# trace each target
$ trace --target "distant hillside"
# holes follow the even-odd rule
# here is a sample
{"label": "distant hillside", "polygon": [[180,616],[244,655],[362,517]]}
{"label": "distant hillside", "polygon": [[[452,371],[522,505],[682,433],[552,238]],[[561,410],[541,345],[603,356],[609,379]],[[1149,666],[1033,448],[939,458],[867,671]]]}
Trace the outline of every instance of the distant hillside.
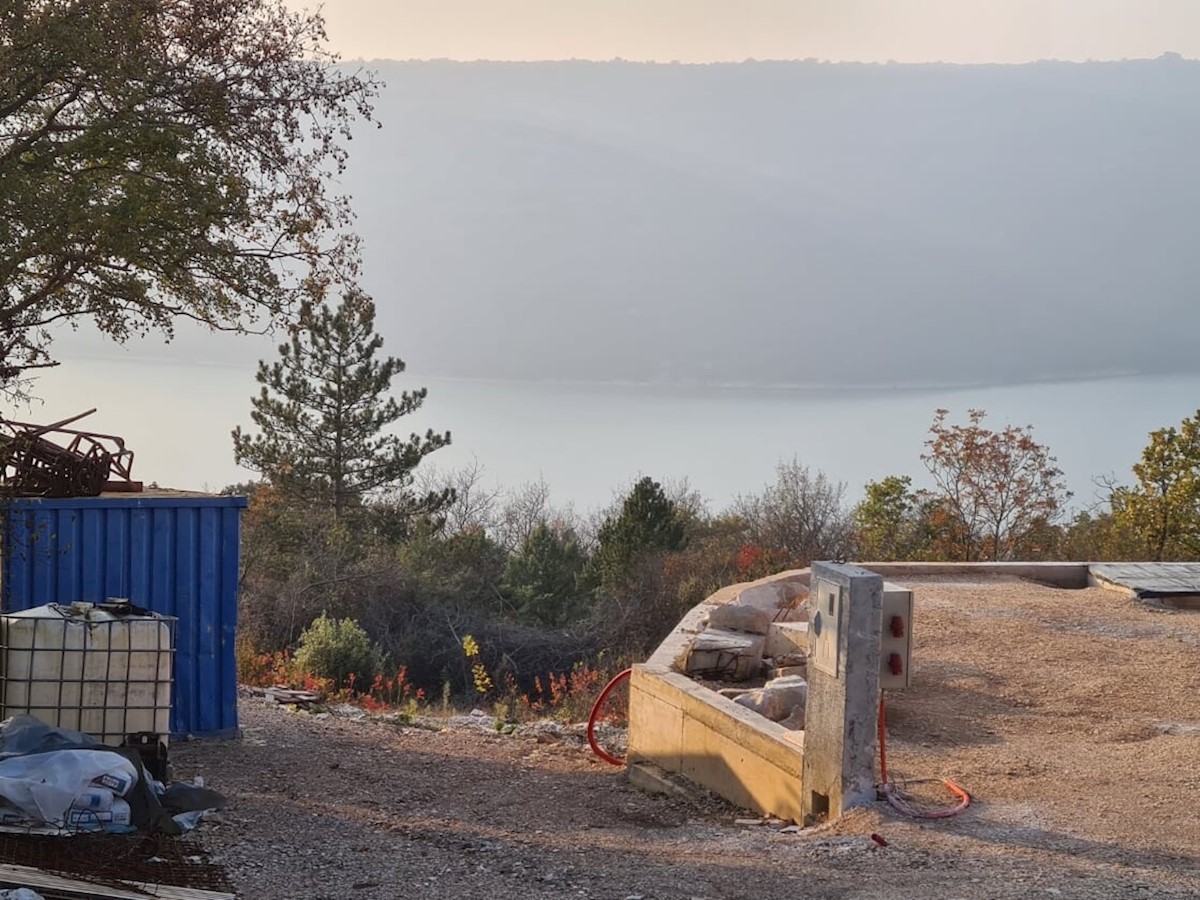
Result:
{"label": "distant hillside", "polygon": [[388,86],[376,109],[384,127],[357,135],[344,187],[354,196],[367,251],[367,282],[381,304],[380,323],[392,349],[427,374],[504,378],[863,384],[959,383],[1078,376],[1104,371],[1198,371],[1200,263],[1194,221],[1200,206],[1200,64],[1168,57],[1152,61],[983,67],[784,63],[693,66],[614,63],[375,63]]}

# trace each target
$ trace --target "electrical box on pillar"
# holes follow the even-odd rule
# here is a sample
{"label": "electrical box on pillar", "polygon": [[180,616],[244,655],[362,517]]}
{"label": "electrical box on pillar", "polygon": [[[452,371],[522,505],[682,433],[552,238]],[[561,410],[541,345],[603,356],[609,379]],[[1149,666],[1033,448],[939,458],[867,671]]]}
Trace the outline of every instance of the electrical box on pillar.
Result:
{"label": "electrical box on pillar", "polygon": [[806,821],[835,818],[852,806],[870,802],[875,799],[874,764],[880,669],[882,577],[854,565],[814,562],[810,578],[810,647],[802,777],[802,811]]}
{"label": "electrical box on pillar", "polygon": [[813,599],[810,615],[809,631],[810,639],[810,665],[828,675],[838,678],[841,658],[839,636],[842,613],[843,587],[835,582],[819,578],[813,578],[810,593]]}
{"label": "electrical box on pillar", "polygon": [[884,583],[883,587],[881,611],[881,641],[879,686],[881,690],[907,689],[911,684],[911,663],[913,604],[913,591],[890,583]]}

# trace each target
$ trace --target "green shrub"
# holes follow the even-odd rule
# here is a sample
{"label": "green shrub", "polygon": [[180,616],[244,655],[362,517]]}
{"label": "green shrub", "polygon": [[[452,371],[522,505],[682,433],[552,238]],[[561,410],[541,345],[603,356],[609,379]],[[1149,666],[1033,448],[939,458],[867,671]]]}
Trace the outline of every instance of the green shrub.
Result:
{"label": "green shrub", "polygon": [[338,620],[322,614],[301,634],[295,659],[296,668],[301,672],[319,678],[331,679],[339,687],[357,685],[366,690],[383,667],[383,654],[357,622],[349,618]]}

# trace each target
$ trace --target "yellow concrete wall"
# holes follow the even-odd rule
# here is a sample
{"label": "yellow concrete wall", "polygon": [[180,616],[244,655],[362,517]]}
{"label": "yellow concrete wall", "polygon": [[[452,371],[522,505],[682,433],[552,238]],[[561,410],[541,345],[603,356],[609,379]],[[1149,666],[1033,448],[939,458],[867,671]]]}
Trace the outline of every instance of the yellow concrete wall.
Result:
{"label": "yellow concrete wall", "polygon": [[792,821],[800,821],[803,735],[783,728],[678,674],[658,667],[635,666],[630,683],[629,763],[649,762],[669,772],[674,772],[744,808]]}

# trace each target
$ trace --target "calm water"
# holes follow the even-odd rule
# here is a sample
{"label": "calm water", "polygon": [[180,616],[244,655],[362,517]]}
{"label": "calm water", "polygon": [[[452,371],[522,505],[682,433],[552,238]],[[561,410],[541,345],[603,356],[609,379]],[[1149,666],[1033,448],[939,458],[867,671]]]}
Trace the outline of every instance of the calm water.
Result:
{"label": "calm water", "polygon": [[[473,382],[418,377],[397,386],[427,385],[430,395],[420,415],[404,427],[452,430],[454,445],[429,458],[442,470],[479,461],[492,484],[511,485],[544,477],[560,505],[572,501],[581,512],[608,503],[615,488],[645,473],[662,479],[685,477],[718,509],[738,493],[756,490],[772,478],[777,461],[793,457],[847,484],[849,496],[856,497],[865,481],[894,473],[923,476],[919,455],[935,407],[946,407],[960,414],[970,407],[987,409],[991,424],[1034,424],[1037,437],[1052,448],[1080,503],[1094,499],[1094,476],[1114,473],[1125,479],[1152,429],[1177,423],[1200,407],[1200,376],[1116,379],[987,389],[829,393],[759,389],[679,389],[656,387]],[[173,365],[132,360],[74,360],[42,377],[37,388],[45,403],[20,412],[38,421],[50,421],[95,406],[100,410],[86,422],[95,430],[122,434],[136,454],[135,476],[167,486],[212,490],[249,477],[232,462],[230,431],[237,424],[249,425],[249,397],[255,390],[252,369],[219,366]]]}

